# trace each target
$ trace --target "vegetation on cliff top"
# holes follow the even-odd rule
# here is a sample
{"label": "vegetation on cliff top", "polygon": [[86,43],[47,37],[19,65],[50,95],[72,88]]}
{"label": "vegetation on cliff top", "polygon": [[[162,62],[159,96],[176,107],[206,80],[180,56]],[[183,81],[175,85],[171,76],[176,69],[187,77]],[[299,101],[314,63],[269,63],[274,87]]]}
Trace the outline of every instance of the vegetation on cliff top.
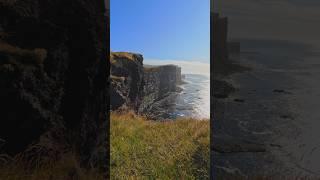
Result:
{"label": "vegetation on cliff top", "polygon": [[111,52],[110,55],[110,61],[111,63],[115,63],[115,59],[125,59],[133,61],[136,61],[140,59],[144,59],[142,57],[142,55],[134,53],[124,52]]}
{"label": "vegetation on cliff top", "polygon": [[185,119],[181,120],[160,122],[146,120],[146,118],[137,116],[132,113],[121,114],[111,113],[111,145],[110,150],[111,154],[111,163],[110,167],[112,179],[197,179],[209,179],[209,164],[210,160],[209,153],[209,121],[204,121],[189,119]]}

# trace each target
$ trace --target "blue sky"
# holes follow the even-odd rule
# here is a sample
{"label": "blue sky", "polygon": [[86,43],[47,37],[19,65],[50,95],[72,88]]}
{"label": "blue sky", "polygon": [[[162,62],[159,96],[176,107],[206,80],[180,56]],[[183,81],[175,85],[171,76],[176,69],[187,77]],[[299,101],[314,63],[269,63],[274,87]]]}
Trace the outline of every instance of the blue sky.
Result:
{"label": "blue sky", "polygon": [[110,0],[111,34],[111,51],[125,51],[141,53],[147,62],[152,61],[164,61],[168,62],[173,61],[181,61],[209,63],[210,51],[210,0]]}

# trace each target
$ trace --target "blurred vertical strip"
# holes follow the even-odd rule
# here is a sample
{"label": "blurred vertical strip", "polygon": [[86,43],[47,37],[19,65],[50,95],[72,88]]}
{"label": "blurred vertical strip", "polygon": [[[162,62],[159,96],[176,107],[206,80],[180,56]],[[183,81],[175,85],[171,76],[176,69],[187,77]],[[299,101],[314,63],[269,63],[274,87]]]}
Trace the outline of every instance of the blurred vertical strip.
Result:
{"label": "blurred vertical strip", "polygon": [[213,76],[214,64],[214,58],[213,53],[214,55],[213,38],[214,37],[213,34],[214,34],[213,29],[214,27],[213,18],[214,0],[210,0],[210,179],[213,179],[213,142],[212,144],[213,136],[213,126],[214,114],[213,91],[213,82],[214,74]]}
{"label": "blurred vertical strip", "polygon": [[110,179],[110,92],[109,94],[110,86],[110,0],[103,0],[105,1],[106,13],[105,12],[106,20],[106,52],[107,68],[107,79],[108,77],[107,86],[108,93],[107,100],[107,110],[106,108],[108,122],[107,125],[107,133],[106,131],[107,137],[107,160],[108,164],[107,165],[106,171],[107,179]]}
{"label": "blurred vertical strip", "polygon": [[210,169],[210,176],[212,180],[213,178],[213,161],[214,159],[212,155],[213,153],[213,128],[214,122],[213,124],[214,114],[213,92],[214,90],[213,82],[214,76],[214,70],[215,62],[218,61],[223,61],[219,63],[224,63],[228,58],[228,45],[227,41],[228,27],[228,21],[227,17],[221,17],[218,13],[214,12],[214,0],[211,0],[210,5],[210,75],[210,88],[211,86],[210,93],[210,103],[211,111],[210,116],[211,122],[210,124],[211,128],[210,134],[211,132],[211,141],[210,145],[211,149],[210,164],[211,164]]}

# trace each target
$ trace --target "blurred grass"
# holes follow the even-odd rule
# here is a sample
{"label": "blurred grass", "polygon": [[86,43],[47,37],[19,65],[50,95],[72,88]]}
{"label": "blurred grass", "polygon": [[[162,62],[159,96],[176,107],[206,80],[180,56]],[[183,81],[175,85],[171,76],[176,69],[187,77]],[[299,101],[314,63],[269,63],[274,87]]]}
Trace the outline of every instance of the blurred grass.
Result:
{"label": "blurred grass", "polygon": [[111,161],[110,163],[111,179],[209,179],[209,165],[210,161],[209,148],[209,121],[204,120],[186,119],[181,119],[173,121],[149,121],[143,117],[137,116],[132,113],[119,114],[115,113],[111,113]]}
{"label": "blurred grass", "polygon": [[36,166],[31,166],[26,162],[22,160],[17,156],[13,159],[6,163],[0,164],[0,179],[3,180],[101,180],[105,179],[102,174],[98,170],[92,169],[88,170],[80,167],[79,161],[77,157],[74,153],[67,153],[59,160],[55,161],[53,160],[44,164],[40,163],[35,165]]}
{"label": "blurred grass", "polygon": [[[111,112],[111,143],[110,150],[111,154],[110,167],[111,179],[209,179],[209,121],[203,121],[191,119],[184,119],[173,121],[164,121],[158,122],[154,121],[150,121],[143,117],[134,115],[134,113],[116,114]],[[0,179],[9,180],[93,180],[101,180],[106,178],[103,174],[96,169],[86,169],[80,166],[79,159],[76,153],[69,152],[62,155],[61,158],[43,163],[36,163],[32,166],[19,155],[11,159],[5,155],[0,155]]]}

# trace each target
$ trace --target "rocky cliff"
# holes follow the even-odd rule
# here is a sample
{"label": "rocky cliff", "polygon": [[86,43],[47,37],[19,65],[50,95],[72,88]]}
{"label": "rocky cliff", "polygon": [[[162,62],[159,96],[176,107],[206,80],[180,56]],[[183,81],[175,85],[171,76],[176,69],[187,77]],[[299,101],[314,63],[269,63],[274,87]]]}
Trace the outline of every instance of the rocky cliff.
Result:
{"label": "rocky cliff", "polygon": [[0,98],[0,120],[0,153],[7,153],[13,155],[24,151],[26,156],[55,157],[73,146],[72,151],[79,153],[83,166],[96,166],[106,164],[107,160],[107,148],[107,117],[108,95],[107,91],[108,63],[105,57],[107,53],[106,45],[108,41],[106,24],[108,24],[108,20],[105,15],[105,5],[103,0],[76,0],[72,1],[58,0],[16,0],[10,1],[0,0]]}
{"label": "rocky cliff", "polygon": [[144,68],[144,83],[145,83],[143,91],[143,97],[142,102],[139,109],[140,112],[147,114],[155,118],[160,114],[161,114],[166,110],[165,106],[168,104],[174,103],[176,92],[180,90],[178,86],[181,82],[181,68],[177,66],[173,65],[164,65],[162,66],[155,66],[151,67],[149,66]]}
{"label": "rocky cliff", "polygon": [[165,98],[173,100],[172,95],[179,90],[177,85],[181,83],[181,68],[175,65],[153,66],[143,66],[143,59],[142,55],[123,52],[117,53],[111,53],[110,63],[111,62],[111,84],[110,96],[111,98],[110,103],[113,110],[121,108],[126,109],[132,109],[138,113],[149,114],[154,114],[159,105],[164,105]]}
{"label": "rocky cliff", "polygon": [[215,13],[211,12],[211,24],[210,22],[211,28],[211,36],[213,41],[212,42],[211,46],[213,49],[212,54],[213,52],[213,57],[218,60],[226,60],[228,57],[228,46],[227,42],[228,24],[228,19],[225,17],[219,17],[221,16],[217,13]]}
{"label": "rocky cliff", "polygon": [[130,53],[122,52],[115,53],[111,53],[110,58],[110,62],[111,66],[110,71],[111,75],[111,79],[110,100],[111,110],[115,110],[120,108],[127,109],[132,109],[137,111],[141,103],[143,96],[143,92],[144,80],[143,78],[144,74],[143,63],[143,59],[142,55]]}

